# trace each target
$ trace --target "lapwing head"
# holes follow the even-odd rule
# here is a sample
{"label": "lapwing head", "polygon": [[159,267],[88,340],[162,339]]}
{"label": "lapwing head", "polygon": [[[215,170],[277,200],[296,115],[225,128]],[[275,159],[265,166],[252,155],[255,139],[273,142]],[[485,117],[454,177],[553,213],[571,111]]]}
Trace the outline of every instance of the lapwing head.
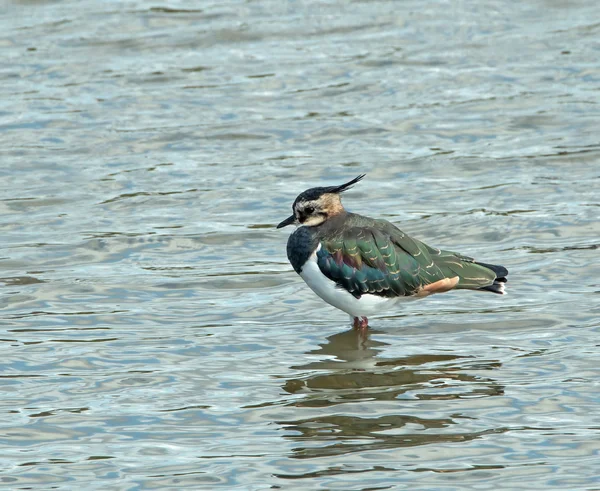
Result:
{"label": "lapwing head", "polygon": [[319,187],[309,189],[303,192],[297,197],[292,206],[293,214],[289,217],[277,225],[277,229],[290,225],[318,226],[332,216],[342,213],[344,209],[340,198],[340,194],[348,189],[365,177],[364,173],[348,182],[339,186]]}

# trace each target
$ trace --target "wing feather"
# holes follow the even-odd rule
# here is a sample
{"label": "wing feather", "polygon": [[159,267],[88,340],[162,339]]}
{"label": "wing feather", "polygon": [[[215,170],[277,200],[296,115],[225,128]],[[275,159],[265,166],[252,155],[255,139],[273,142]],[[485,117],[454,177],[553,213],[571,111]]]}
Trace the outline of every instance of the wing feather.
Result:
{"label": "wing feather", "polygon": [[373,221],[373,225],[350,228],[330,239],[321,240],[321,247],[317,254],[317,263],[323,274],[358,298],[367,293],[387,297],[411,296],[436,291],[436,288],[424,289],[428,285],[449,279],[454,281],[438,283],[458,288],[479,289],[493,284],[496,276],[493,271],[475,262],[472,258],[451,252],[434,248],[408,236],[386,220]]}

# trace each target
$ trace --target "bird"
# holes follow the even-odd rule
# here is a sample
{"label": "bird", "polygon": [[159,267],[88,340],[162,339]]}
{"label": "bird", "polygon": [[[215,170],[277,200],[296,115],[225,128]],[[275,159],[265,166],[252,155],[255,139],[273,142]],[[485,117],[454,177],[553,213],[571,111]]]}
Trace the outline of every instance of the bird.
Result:
{"label": "bird", "polygon": [[379,313],[403,300],[417,299],[454,290],[473,290],[504,294],[508,271],[505,267],[481,262],[461,254],[432,247],[408,235],[387,220],[371,218],[347,211],[342,204],[341,195],[366,176],[362,174],[342,185],[310,188],[299,194],[292,205],[293,214],[278,224],[277,229],[292,225],[298,226],[287,241],[287,256],[294,270],[319,297],[331,305],[349,314],[354,328],[365,331],[368,327],[368,317]]}

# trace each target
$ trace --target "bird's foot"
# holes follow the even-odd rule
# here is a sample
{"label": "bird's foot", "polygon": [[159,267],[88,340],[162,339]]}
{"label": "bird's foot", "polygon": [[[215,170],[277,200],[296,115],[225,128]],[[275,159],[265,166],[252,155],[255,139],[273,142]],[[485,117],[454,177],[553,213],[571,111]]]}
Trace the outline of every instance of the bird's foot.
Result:
{"label": "bird's foot", "polygon": [[355,329],[361,330],[365,330],[368,329],[368,319],[365,315],[360,317],[354,317],[353,321],[353,325]]}

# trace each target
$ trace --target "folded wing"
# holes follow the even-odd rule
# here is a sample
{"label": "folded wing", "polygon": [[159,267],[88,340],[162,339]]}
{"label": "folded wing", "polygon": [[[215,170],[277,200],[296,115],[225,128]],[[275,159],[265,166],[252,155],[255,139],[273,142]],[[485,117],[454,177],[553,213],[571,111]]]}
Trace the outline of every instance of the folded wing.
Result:
{"label": "folded wing", "polygon": [[317,263],[323,274],[358,298],[365,294],[372,294],[385,297],[394,297],[432,294],[454,289],[486,289],[500,293],[494,289],[498,279],[508,273],[504,267],[494,266],[495,270],[488,265],[478,264],[473,259],[453,252],[436,249],[408,236],[387,221],[379,220],[373,227],[357,227],[346,230],[335,238],[321,242],[321,247],[317,253]]}

